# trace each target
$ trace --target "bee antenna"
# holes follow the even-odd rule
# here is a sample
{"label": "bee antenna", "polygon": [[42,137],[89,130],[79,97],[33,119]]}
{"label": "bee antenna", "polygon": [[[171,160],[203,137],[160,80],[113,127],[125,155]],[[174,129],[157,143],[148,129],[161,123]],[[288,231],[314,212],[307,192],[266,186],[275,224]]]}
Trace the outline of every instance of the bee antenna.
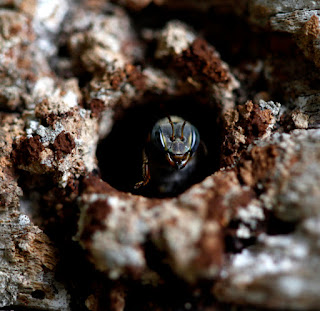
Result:
{"label": "bee antenna", "polygon": [[168,118],[170,125],[171,123],[172,131],[172,138],[170,139],[174,140],[175,133],[174,130],[174,125],[169,115],[168,114]]}
{"label": "bee antenna", "polygon": [[181,129],[181,141],[184,137],[184,133],[183,133],[185,125],[186,125],[186,121],[184,121],[182,126]]}

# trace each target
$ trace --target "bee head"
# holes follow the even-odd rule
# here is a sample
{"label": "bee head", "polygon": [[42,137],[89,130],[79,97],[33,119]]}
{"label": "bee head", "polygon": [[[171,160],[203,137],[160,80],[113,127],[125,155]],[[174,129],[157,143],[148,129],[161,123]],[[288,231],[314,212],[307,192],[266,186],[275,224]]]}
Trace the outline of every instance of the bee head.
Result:
{"label": "bee head", "polygon": [[151,136],[151,142],[161,151],[165,152],[169,164],[177,169],[182,169],[187,164],[190,159],[192,155],[197,149],[199,145],[200,141],[200,137],[199,133],[195,127],[190,123],[177,116],[169,116],[169,117],[162,119],[157,122],[153,128]]}

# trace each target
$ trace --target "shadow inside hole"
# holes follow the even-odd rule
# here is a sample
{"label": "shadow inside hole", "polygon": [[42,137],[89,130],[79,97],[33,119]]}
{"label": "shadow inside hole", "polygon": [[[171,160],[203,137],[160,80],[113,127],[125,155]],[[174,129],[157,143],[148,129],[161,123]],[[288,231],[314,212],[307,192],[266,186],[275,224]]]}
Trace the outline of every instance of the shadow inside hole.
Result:
{"label": "shadow inside hole", "polygon": [[36,290],[32,292],[31,295],[32,297],[38,299],[43,300],[45,297],[45,292],[41,290]]}
{"label": "shadow inside hole", "polygon": [[[109,135],[99,143],[97,150],[97,156],[102,179],[104,180],[120,191],[130,192],[149,197],[166,197],[175,196],[185,190],[192,185],[199,182],[219,168],[221,143],[222,143],[222,126],[219,120],[219,112],[215,105],[209,103],[207,99],[204,100],[198,97],[192,96],[188,97],[165,99],[154,101],[150,101],[146,104],[135,105],[125,111],[121,119],[116,121]],[[148,185],[137,190],[134,189],[134,185],[138,182],[142,180],[142,153],[149,133],[158,120],[167,116],[168,114],[180,116],[191,123],[198,129],[201,139],[205,145],[208,152],[206,157],[202,159],[196,173],[189,182],[184,185],[178,193],[171,193],[164,195],[160,193]]]}

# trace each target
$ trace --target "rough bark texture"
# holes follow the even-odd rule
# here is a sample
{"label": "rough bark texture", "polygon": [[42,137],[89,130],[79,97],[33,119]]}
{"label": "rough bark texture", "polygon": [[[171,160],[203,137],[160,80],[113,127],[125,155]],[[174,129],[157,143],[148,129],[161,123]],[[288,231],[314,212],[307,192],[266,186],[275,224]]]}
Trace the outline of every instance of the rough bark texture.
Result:
{"label": "rough bark texture", "polygon": [[[320,83],[320,30],[319,26],[320,6],[317,1],[233,1],[179,1],[153,0],[76,1],[4,0],[0,5],[0,308],[40,310],[231,310],[235,307],[241,310],[286,309],[297,310],[320,309],[319,229],[320,223]],[[163,113],[180,114],[195,123],[199,130],[207,158],[192,186],[178,196],[162,198],[155,193],[134,190],[133,186],[141,177],[141,153],[151,127]]]}

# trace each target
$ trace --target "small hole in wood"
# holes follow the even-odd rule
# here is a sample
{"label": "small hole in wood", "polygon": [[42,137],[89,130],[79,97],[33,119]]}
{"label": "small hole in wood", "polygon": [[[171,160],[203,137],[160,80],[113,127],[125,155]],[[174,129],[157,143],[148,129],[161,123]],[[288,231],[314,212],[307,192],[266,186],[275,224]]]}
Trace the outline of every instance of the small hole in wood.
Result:
{"label": "small hole in wood", "polygon": [[[103,179],[119,190],[149,197],[170,197],[178,195],[194,184],[199,182],[209,175],[219,169],[220,157],[220,152],[222,141],[222,122],[220,122],[220,112],[214,103],[210,103],[208,99],[197,96],[187,96],[189,97],[169,98],[163,98],[149,101],[145,104],[136,104],[125,111],[120,119],[116,121],[110,134],[98,145],[97,152],[97,156],[99,163],[100,172]],[[148,135],[151,131],[154,125],[158,120],[167,116],[168,114],[179,116],[188,121],[198,129],[201,139],[207,150],[207,157],[202,157],[196,173],[192,175],[188,181],[184,182],[176,191],[163,193],[159,192],[157,187],[153,187],[152,182],[152,176],[148,185],[137,190],[134,189],[134,185],[138,182],[142,180],[142,152],[147,140]]]}

